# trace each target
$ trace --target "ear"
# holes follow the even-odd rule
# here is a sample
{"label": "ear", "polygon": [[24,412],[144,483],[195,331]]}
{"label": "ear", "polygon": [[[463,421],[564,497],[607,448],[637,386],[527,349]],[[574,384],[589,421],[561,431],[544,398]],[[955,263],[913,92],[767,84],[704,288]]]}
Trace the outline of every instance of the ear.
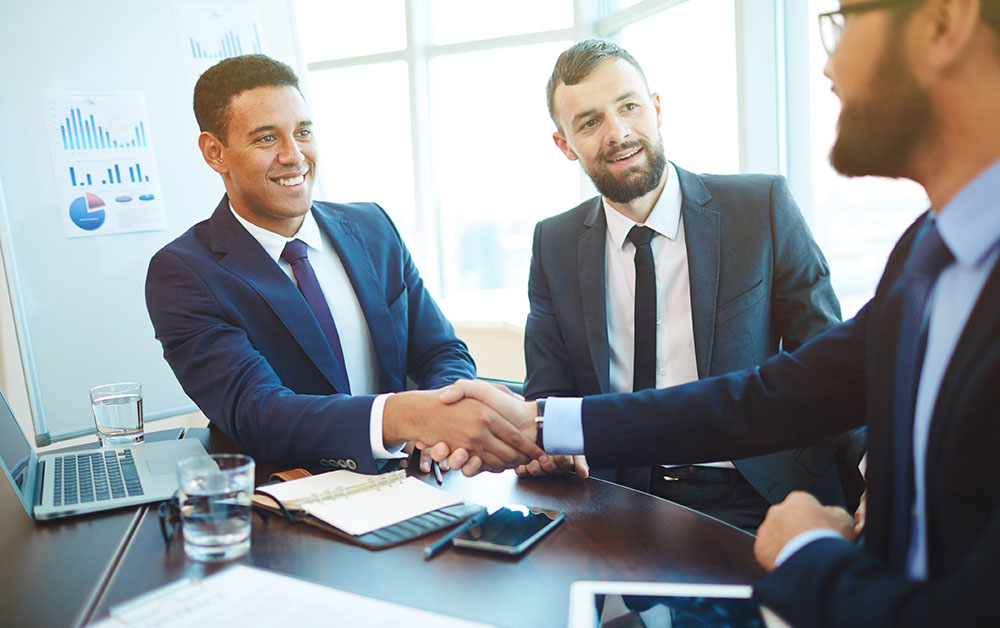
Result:
{"label": "ear", "polygon": [[198,144],[206,163],[214,170],[220,174],[226,174],[229,170],[225,160],[225,146],[217,136],[211,132],[203,131],[198,138]]}
{"label": "ear", "polygon": [[934,72],[949,71],[971,46],[980,20],[980,0],[932,0],[921,11],[922,22],[920,36],[925,47],[924,59],[929,69]]}
{"label": "ear", "polygon": [[558,131],[553,133],[552,138],[557,147],[558,147],[569,160],[575,161],[579,158],[569,145],[568,141],[561,132]]}
{"label": "ear", "polygon": [[660,97],[657,92],[653,92],[649,95],[654,105],[657,117],[657,124],[658,128],[662,126],[662,115]]}

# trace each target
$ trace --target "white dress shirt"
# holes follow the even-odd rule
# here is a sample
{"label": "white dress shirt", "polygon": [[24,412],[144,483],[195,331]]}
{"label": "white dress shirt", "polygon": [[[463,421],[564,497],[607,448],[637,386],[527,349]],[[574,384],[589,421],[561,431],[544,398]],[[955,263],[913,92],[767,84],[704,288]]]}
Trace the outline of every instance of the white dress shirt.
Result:
{"label": "white dress shirt", "polygon": [[[681,207],[683,198],[675,165],[668,162],[665,185],[644,224],[655,233],[650,243],[654,259],[657,310],[656,325],[656,388],[665,388],[698,380],[693,327],[688,259]],[[603,199],[603,208],[607,224],[605,248],[605,275],[607,330],[609,350],[609,380],[611,392],[633,392],[635,317],[635,246],[628,239],[628,233],[638,223],[614,209]],[[561,448],[583,443],[582,424],[553,427],[551,416],[546,417],[545,448],[551,453],[558,453]],[[732,462],[724,461],[701,465],[733,468]],[[547,406],[547,415],[551,414],[551,408]],[[561,428],[574,430],[568,433]]]}
{"label": "white dress shirt", "polygon": [[[694,341],[687,251],[681,211],[682,195],[674,164],[668,164],[666,184],[644,224],[656,233],[650,243],[654,259],[657,309],[656,328],[656,389],[694,381],[698,378]],[[635,324],[635,246],[628,238],[629,231],[638,223],[614,209],[604,200],[603,205],[607,223],[605,250],[606,313],[610,363],[609,378],[611,392],[633,392],[633,380]]]}
{"label": "white dress shirt", "polygon": [[[230,205],[233,215],[293,282],[297,284],[290,264],[280,257],[287,242],[297,238],[307,245],[308,257],[333,316],[341,343],[352,394],[361,395],[378,394],[382,389],[379,373],[379,364],[370,332],[359,301],[342,262],[333,246],[322,233],[311,211],[307,213],[297,233],[291,238],[272,232],[247,221],[234,211]],[[384,447],[382,429],[384,404],[389,393],[376,396],[370,412],[370,437],[372,453],[375,459],[400,458],[401,447],[390,451]]]}

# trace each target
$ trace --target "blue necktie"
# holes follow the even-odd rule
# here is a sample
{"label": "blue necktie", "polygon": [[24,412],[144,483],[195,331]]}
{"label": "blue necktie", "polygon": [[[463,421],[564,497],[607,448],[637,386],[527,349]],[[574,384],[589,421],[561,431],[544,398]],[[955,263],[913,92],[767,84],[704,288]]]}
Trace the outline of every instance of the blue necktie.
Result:
{"label": "blue necktie", "polygon": [[903,283],[902,310],[896,358],[893,406],[893,446],[894,470],[890,564],[900,572],[905,569],[912,519],[911,509],[914,502],[914,492],[912,436],[915,400],[927,342],[928,312],[927,301],[938,275],[954,258],[941,238],[932,219],[920,232],[905,264],[902,279]]}
{"label": "blue necktie", "polygon": [[299,289],[313,313],[332,350],[346,382],[348,382],[348,389],[339,392],[350,395],[350,388],[343,351],[337,329],[326,299],[307,256],[307,245],[300,240],[296,239],[287,243],[280,257],[290,264]]}
{"label": "blue necktie", "polygon": [[656,324],[657,310],[654,260],[650,242],[655,232],[647,226],[634,225],[627,236],[636,248],[634,260],[635,270],[634,338],[633,391],[656,388]]}

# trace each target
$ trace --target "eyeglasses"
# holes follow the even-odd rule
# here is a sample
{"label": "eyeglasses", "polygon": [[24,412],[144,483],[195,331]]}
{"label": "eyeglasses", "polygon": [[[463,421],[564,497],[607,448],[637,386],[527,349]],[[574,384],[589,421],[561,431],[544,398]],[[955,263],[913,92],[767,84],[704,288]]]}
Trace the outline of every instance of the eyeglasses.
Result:
{"label": "eyeglasses", "polygon": [[839,43],[845,25],[846,17],[851,14],[864,12],[906,4],[913,0],[875,0],[867,2],[862,2],[841,7],[837,10],[823,13],[818,16],[822,43],[827,53],[831,55]]}

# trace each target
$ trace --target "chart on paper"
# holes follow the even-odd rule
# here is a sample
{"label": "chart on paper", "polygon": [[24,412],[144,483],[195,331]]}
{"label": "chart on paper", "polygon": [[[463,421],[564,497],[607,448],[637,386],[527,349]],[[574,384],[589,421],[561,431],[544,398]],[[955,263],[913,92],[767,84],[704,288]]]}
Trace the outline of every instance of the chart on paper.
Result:
{"label": "chart on paper", "polygon": [[177,6],[174,10],[178,33],[178,40],[185,73],[192,89],[200,74],[223,59],[242,55],[265,53],[259,11],[254,7],[217,7]]}
{"label": "chart on paper", "polygon": [[66,237],[115,234],[163,229],[166,225],[155,158],[143,94],[139,92],[88,92],[44,91],[43,100],[47,116],[50,147]]}

